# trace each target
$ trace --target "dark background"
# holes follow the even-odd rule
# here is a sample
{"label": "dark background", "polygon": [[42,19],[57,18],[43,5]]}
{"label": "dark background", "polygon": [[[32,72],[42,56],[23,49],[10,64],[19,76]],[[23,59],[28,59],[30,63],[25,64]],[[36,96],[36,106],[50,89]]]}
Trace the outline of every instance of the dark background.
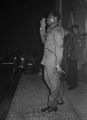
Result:
{"label": "dark background", "polygon": [[[5,0],[7,1],[1,0],[3,1],[0,1],[0,37],[0,50],[7,51],[21,50],[24,51],[40,51],[42,47],[39,31],[40,25],[40,21],[42,16],[47,16],[50,10],[51,11],[52,9],[56,9],[56,5],[58,10],[59,8],[58,6],[59,0]],[[72,11],[75,11],[77,4],[81,2],[79,1],[84,1],[82,0],[62,0],[62,5],[63,22],[64,26],[67,26],[65,20],[66,22],[67,16],[66,14]]]}
{"label": "dark background", "polygon": [[20,50],[24,51],[28,50],[32,49],[30,50],[40,51],[41,47],[42,47],[41,44],[40,36],[39,32],[40,24],[39,25],[41,17],[47,15],[50,10],[54,8],[55,4],[55,1],[49,0],[36,1],[32,0],[33,1],[25,0],[18,0],[20,1],[13,0],[9,0],[7,1],[1,1],[0,12],[1,19],[0,26],[1,30],[0,31],[0,49],[4,51],[9,51]]}

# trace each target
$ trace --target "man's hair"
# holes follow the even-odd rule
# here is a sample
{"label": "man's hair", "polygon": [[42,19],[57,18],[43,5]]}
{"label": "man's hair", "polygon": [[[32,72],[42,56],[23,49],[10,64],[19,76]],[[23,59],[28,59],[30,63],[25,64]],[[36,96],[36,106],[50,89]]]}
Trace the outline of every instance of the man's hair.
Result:
{"label": "man's hair", "polygon": [[79,30],[79,26],[76,24],[72,26],[71,25],[71,30],[72,32],[75,27],[78,31]]}
{"label": "man's hair", "polygon": [[55,10],[54,10],[50,12],[49,16],[52,15],[55,17],[57,17],[57,20],[60,20],[61,18],[61,16],[59,12]]}

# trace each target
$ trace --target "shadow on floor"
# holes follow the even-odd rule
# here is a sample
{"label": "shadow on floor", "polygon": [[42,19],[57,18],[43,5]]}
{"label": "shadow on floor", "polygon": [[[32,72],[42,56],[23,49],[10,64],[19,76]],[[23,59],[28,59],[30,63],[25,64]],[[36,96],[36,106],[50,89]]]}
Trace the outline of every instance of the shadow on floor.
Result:
{"label": "shadow on floor", "polygon": [[12,99],[14,95],[17,85],[19,81],[19,76],[15,77],[9,76],[9,75],[4,73],[0,73],[0,120],[5,120],[5,118],[7,114],[12,101]]}

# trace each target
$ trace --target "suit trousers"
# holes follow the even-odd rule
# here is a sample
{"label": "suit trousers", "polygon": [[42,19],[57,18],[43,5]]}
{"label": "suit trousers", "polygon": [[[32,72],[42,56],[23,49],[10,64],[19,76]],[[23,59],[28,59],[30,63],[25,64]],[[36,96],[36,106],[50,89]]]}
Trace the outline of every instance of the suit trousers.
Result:
{"label": "suit trousers", "polygon": [[57,67],[54,67],[44,66],[44,79],[49,89],[48,105],[48,106],[53,107],[57,106],[58,100],[59,99],[63,96],[63,93],[61,88],[62,88],[61,82],[60,79],[60,74],[57,69]]}
{"label": "suit trousers", "polygon": [[77,63],[79,61],[70,59],[68,61],[68,67],[69,65],[68,72],[68,84],[71,86],[69,87],[74,87],[78,85],[78,76]]}

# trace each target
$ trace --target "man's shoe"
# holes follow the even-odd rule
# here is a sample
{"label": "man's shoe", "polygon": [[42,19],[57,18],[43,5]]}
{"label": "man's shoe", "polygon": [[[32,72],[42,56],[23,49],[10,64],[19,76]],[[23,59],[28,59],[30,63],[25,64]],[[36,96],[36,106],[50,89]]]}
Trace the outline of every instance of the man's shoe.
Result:
{"label": "man's shoe", "polygon": [[48,113],[53,111],[56,112],[57,111],[57,107],[47,107],[41,110],[43,112],[48,112]]}
{"label": "man's shoe", "polygon": [[47,107],[41,110],[43,112],[47,112],[49,109],[49,107]]}
{"label": "man's shoe", "polygon": [[75,87],[78,87],[78,84],[76,84]]}
{"label": "man's shoe", "polygon": [[76,88],[74,87],[69,87],[68,90],[72,90]]}

